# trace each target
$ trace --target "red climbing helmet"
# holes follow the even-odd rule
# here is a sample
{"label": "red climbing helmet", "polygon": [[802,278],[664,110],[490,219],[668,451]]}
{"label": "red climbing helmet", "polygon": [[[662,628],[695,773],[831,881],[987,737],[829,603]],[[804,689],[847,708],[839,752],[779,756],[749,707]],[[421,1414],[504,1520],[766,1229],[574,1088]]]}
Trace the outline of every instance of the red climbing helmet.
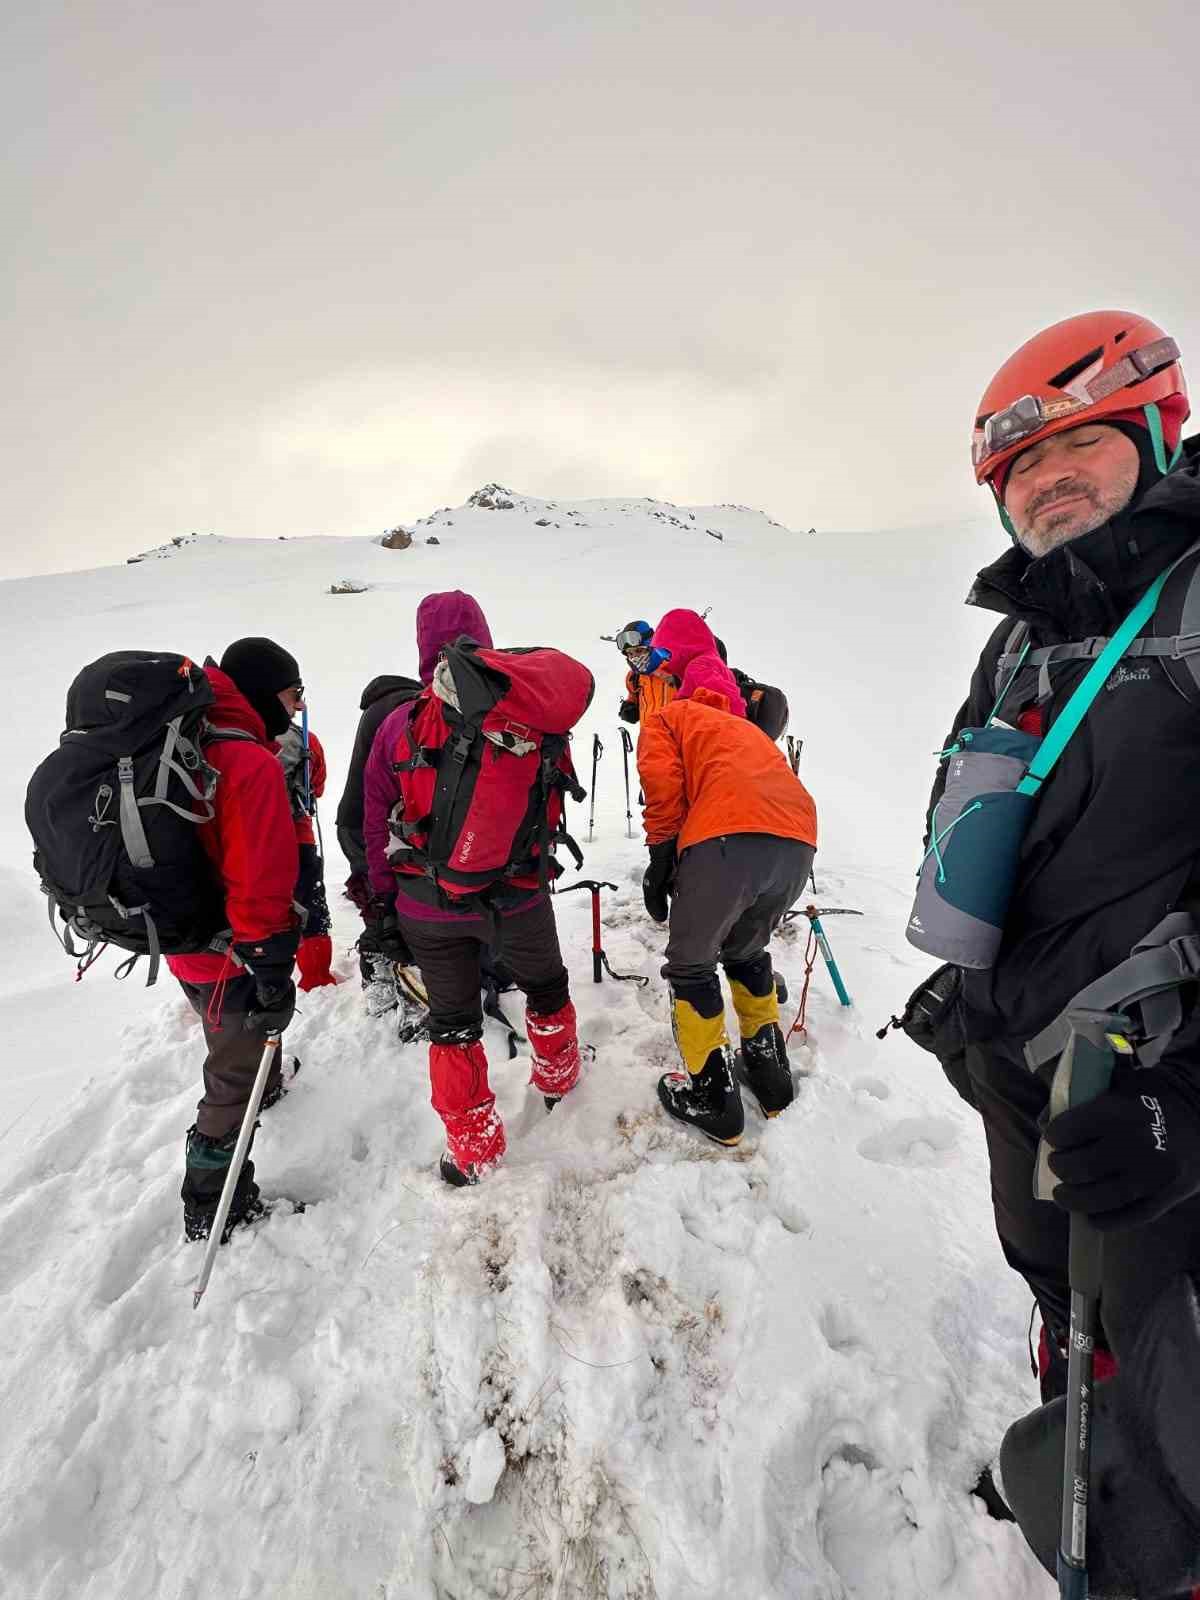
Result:
{"label": "red climbing helmet", "polygon": [[1175,448],[1189,411],[1186,386],[1175,341],[1149,319],[1129,312],[1111,310],[1086,313],[1058,322],[1027,341],[1000,368],[982,396],[975,422],[972,454],[977,483],[989,481],[1000,495],[1007,464],[1035,441],[1078,426],[1157,405],[1158,424],[1171,450]]}

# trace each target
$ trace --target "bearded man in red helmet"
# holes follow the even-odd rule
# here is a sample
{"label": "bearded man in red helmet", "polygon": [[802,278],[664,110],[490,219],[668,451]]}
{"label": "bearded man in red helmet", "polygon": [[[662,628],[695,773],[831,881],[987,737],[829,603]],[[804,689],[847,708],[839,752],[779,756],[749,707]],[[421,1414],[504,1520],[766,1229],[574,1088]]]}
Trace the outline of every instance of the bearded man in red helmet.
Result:
{"label": "bearded man in red helmet", "polygon": [[[1200,1010],[1196,1004],[1199,940],[1188,934],[1187,913],[1200,913],[1200,669],[1193,668],[1185,614],[1200,601],[1200,454],[1181,442],[1189,404],[1175,340],[1142,316],[1107,310],[1071,318],[1034,336],[998,370],[977,411],[973,455],[977,481],[990,487],[1012,547],[976,577],[968,603],[1001,614],[946,743],[987,725],[1046,736],[1112,635],[1164,571],[1176,564],[1157,607],[1091,702],[1041,790],[1023,838],[997,953],[989,964],[962,970],[960,1007],[968,1094],[985,1121],[997,1232],[1008,1263],[1025,1277],[1040,1307],[1042,1408],[1010,1427],[1000,1455],[1004,1495],[1038,1557],[1054,1572],[1060,1531],[1067,1338],[1071,1322],[1068,1239],[1072,1215],[1087,1217],[1103,1239],[1092,1427],[1092,1496],[1086,1560],[1092,1595],[1179,1596],[1200,1581]],[[1173,1014],[1117,1063],[1107,1091],[1080,1105],[1050,1091],[1063,1046],[1061,1019],[1072,1004],[1136,1012],[1134,949],[1147,940]]]}

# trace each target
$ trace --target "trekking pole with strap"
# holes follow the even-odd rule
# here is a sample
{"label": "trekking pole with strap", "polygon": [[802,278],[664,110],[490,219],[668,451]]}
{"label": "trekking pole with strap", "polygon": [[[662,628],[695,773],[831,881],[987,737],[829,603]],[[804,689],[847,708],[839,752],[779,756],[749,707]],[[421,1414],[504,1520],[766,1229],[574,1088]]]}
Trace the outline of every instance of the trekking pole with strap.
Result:
{"label": "trekking pole with strap", "polygon": [[[1094,1401],[1094,1355],[1102,1272],[1102,1235],[1087,1216],[1075,1212],[1070,1217],[1069,1252],[1070,1320],[1061,1520],[1057,1575],[1061,1600],[1088,1600],[1087,1536]],[[1090,1101],[1108,1090],[1117,1057],[1133,1055],[1133,1047],[1126,1035],[1131,1021],[1124,1013],[1077,1007],[1066,1012],[1070,1036],[1055,1076],[1049,1116]]]}
{"label": "trekking pole with strap", "polygon": [[234,1195],[254,1130],[266,1084],[275,1055],[280,1046],[281,1034],[277,1029],[266,1035],[263,1051],[211,1229],[202,1269],[194,1292],[193,1309],[198,1307],[208,1285],[217,1251],[220,1246]]}
{"label": "trekking pole with strap", "polygon": [[627,728],[621,727],[620,734],[623,755],[624,779],[627,808],[626,816],[627,820],[627,837],[633,838],[631,802],[630,797],[629,758],[633,748],[632,739]]}
{"label": "trekking pole with strap", "polygon": [[596,795],[596,786],[598,762],[603,752],[603,746],[598,734],[594,734],[593,738],[592,759],[592,774],[590,799],[588,840],[592,842],[594,831],[594,819]]}
{"label": "trekking pole with strap", "polygon": [[602,945],[600,906],[600,890],[607,888],[615,891],[619,888],[615,883],[595,880],[579,880],[559,892],[564,893],[585,889],[590,891],[592,898],[592,937],[593,981],[600,984],[603,980],[603,974],[605,970],[616,981],[630,981],[644,987],[650,981],[646,975],[617,973],[611,966]]}

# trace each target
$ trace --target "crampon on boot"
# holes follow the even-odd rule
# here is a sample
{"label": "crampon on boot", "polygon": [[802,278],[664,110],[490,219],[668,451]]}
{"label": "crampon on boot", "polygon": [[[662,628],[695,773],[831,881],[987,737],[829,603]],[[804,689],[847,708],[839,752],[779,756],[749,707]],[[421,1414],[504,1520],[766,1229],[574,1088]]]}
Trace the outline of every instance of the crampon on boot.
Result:
{"label": "crampon on boot", "polygon": [[740,1093],[734,1081],[731,1057],[728,1046],[713,1049],[699,1074],[676,1072],[666,1074],[659,1080],[658,1092],[661,1103],[671,1117],[696,1129],[715,1142],[732,1146],[740,1141],[744,1128],[744,1114]]}
{"label": "crampon on boot", "polygon": [[743,1038],[737,1058],[738,1076],[755,1097],[764,1116],[771,1118],[778,1116],[794,1100],[794,1087],[783,1034],[777,1023],[767,1023],[751,1038]]}

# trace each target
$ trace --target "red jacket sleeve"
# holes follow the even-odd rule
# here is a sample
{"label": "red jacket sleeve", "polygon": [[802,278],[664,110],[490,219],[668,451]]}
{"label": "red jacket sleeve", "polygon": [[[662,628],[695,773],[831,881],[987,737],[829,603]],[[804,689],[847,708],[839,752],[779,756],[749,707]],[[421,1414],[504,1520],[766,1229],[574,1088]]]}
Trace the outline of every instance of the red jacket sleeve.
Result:
{"label": "red jacket sleeve", "polygon": [[655,844],[677,836],[681,830],[687,813],[686,783],[682,755],[674,730],[663,712],[655,712],[643,721],[638,743],[637,760],[639,776],[645,799],[643,820],[647,844]]}
{"label": "red jacket sleeve", "polygon": [[315,734],[310,729],[309,738],[311,761],[311,791],[314,798],[321,799],[325,790],[327,778],[327,764],[322,745]]}
{"label": "red jacket sleeve", "polygon": [[210,826],[216,830],[209,846],[224,885],[226,910],[235,942],[259,940],[289,929],[293,924],[293,897],[298,875],[298,854],[285,777],[276,756],[262,745],[230,740],[215,747],[215,762],[221,773],[214,797],[215,816]]}

